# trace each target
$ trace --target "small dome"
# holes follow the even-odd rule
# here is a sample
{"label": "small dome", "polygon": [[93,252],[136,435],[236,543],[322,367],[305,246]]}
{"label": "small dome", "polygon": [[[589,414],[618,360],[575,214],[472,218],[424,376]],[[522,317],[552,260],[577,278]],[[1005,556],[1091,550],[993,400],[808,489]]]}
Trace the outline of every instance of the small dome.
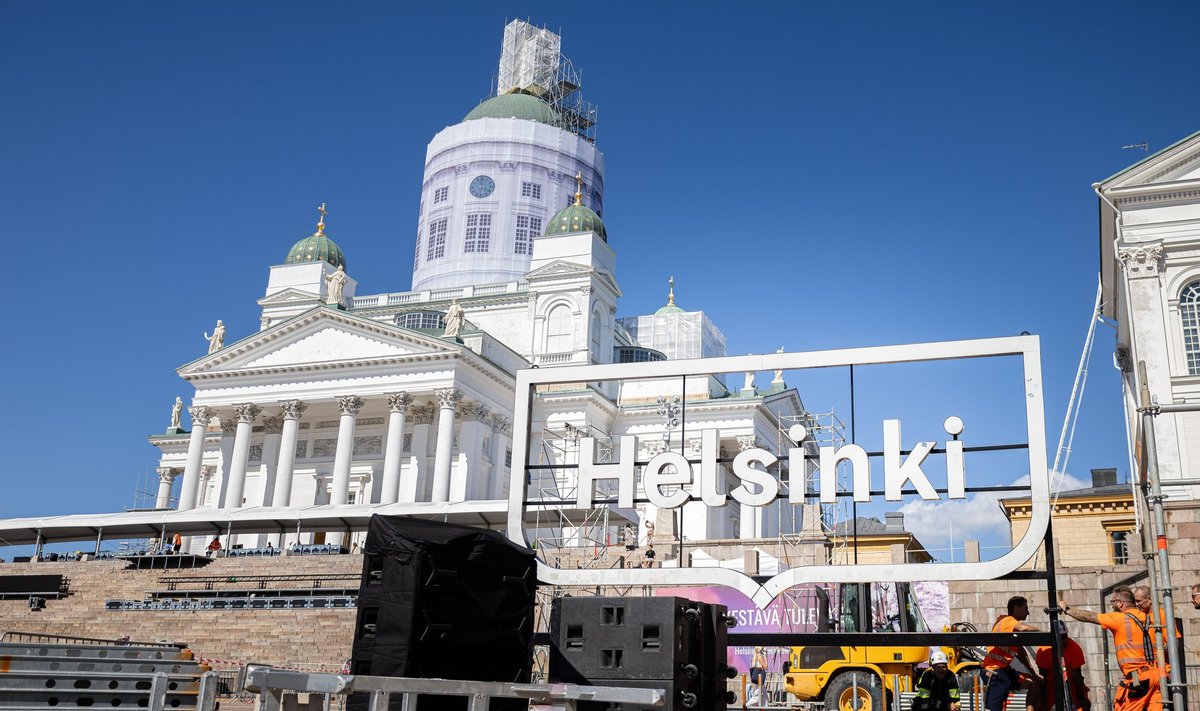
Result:
{"label": "small dome", "polygon": [[574,204],[556,213],[548,222],[545,234],[546,236],[591,231],[596,233],[603,241],[607,242],[606,229],[601,219],[594,211],[587,207],[579,204]]}
{"label": "small dome", "polygon": [[324,225],[319,223],[317,232],[296,242],[290,250],[284,263],[289,264],[325,261],[335,267],[345,267],[346,261],[342,252],[335,242],[327,237],[324,232]]}
{"label": "small dome", "polygon": [[489,98],[481,103],[465,116],[464,121],[486,118],[511,118],[534,121],[561,128],[565,128],[565,123],[559,113],[547,103],[531,95],[522,93],[512,93]]}

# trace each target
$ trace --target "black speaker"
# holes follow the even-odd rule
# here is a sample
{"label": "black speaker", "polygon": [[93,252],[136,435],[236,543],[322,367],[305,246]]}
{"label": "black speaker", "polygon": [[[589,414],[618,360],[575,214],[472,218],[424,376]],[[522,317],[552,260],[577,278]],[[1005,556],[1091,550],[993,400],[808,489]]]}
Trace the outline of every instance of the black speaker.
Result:
{"label": "black speaker", "polygon": [[[667,708],[703,711],[725,707],[729,700],[725,685],[733,669],[727,665],[727,630],[731,619],[723,606],[696,602],[677,597],[645,598],[561,598],[553,601],[551,613],[550,679],[557,682],[642,688],[662,688],[668,691]],[[605,703],[588,704],[587,709],[606,709]]]}
{"label": "black speaker", "polygon": [[[532,630],[537,568],[533,552],[514,544],[495,531],[438,522],[376,515],[371,518],[364,548],[364,562],[351,662],[352,674],[506,682],[529,682],[532,663]],[[423,696],[418,703],[421,709],[466,709],[467,697]],[[366,695],[351,699],[351,708],[365,708]],[[400,695],[392,696],[392,708],[400,708]],[[492,709],[504,708],[508,704],[493,701]]]}

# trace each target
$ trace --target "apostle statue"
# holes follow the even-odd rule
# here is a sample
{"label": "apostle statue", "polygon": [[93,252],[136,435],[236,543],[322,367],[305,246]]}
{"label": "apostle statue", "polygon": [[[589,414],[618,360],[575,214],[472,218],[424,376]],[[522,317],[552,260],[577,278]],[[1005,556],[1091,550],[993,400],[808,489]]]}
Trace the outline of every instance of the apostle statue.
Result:
{"label": "apostle statue", "polygon": [[[778,369],[774,371],[774,377],[772,381],[772,384],[784,383],[783,376],[783,370]],[[785,348],[781,346],[776,352],[781,354],[785,352]]]}
{"label": "apostle statue", "polygon": [[458,336],[462,328],[464,320],[464,310],[459,304],[457,299],[454,299],[447,312],[444,320],[445,328],[443,336]]}
{"label": "apostle statue", "polygon": [[177,396],[174,402],[171,413],[171,422],[170,427],[173,429],[181,429],[181,415],[183,407],[183,402],[181,398]]}
{"label": "apostle statue", "polygon": [[205,330],[204,337],[209,342],[208,353],[210,354],[214,353],[224,347],[225,332],[225,328],[221,320],[218,320],[211,336]]}
{"label": "apostle statue", "polygon": [[755,373],[748,370],[745,374],[744,384],[742,390],[747,391],[753,391],[755,387],[754,381],[755,379]]}
{"label": "apostle statue", "polygon": [[342,304],[344,288],[348,278],[345,272],[344,265],[339,265],[335,272],[326,276],[325,281],[327,285],[327,291],[326,304],[338,306]]}

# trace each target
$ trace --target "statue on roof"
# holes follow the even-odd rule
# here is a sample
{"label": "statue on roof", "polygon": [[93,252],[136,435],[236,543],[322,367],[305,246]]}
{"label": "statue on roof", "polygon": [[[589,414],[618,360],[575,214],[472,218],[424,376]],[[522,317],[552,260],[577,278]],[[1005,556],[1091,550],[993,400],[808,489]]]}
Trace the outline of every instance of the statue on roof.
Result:
{"label": "statue on roof", "polygon": [[345,272],[344,265],[339,265],[336,271],[326,276],[325,281],[327,285],[327,294],[325,303],[328,305],[340,306],[342,304],[344,288],[347,282],[348,278]]}
{"label": "statue on roof", "polygon": [[171,413],[171,421],[170,428],[175,429],[181,429],[181,415],[183,407],[183,403],[181,398],[177,396],[174,402]]}
{"label": "statue on roof", "polygon": [[[776,369],[774,372],[774,377],[771,384],[781,384],[784,382],[783,377],[783,369]],[[775,353],[781,354],[785,352],[785,348],[781,346]]]}
{"label": "statue on roof", "polygon": [[221,320],[218,320],[211,336],[205,330],[204,337],[209,343],[208,354],[214,353],[223,348],[226,330]]}
{"label": "statue on roof", "polygon": [[444,320],[445,326],[443,336],[450,337],[457,337],[461,331],[463,325],[465,313],[463,308],[459,304],[457,299],[454,299],[447,312]]}

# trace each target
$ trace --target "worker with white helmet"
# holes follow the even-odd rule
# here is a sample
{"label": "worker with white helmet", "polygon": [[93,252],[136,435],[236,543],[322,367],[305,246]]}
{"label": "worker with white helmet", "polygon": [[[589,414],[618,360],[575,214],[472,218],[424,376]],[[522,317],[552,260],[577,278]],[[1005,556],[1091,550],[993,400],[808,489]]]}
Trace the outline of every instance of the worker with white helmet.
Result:
{"label": "worker with white helmet", "polygon": [[930,667],[921,674],[917,684],[917,695],[912,704],[912,711],[960,711],[960,700],[957,676],[949,670],[947,655],[939,648],[930,655]]}

